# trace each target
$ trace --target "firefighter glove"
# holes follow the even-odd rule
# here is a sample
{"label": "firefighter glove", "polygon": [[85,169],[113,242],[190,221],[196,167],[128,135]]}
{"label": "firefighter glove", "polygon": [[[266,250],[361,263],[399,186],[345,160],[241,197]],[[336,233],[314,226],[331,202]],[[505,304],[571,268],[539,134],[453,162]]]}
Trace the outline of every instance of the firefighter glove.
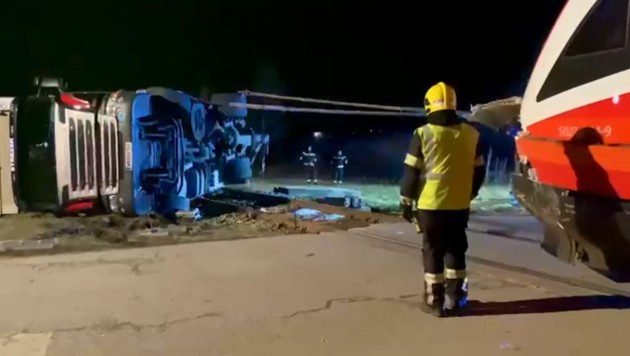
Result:
{"label": "firefighter glove", "polygon": [[400,205],[402,212],[402,216],[407,222],[411,223],[415,222],[413,220],[413,200],[409,198],[401,196],[400,201]]}

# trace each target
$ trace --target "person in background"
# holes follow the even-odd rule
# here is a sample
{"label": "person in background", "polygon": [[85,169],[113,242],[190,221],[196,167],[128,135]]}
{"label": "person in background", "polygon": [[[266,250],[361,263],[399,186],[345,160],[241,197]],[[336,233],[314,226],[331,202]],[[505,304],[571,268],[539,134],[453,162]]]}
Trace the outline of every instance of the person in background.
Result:
{"label": "person in background", "polygon": [[425,96],[424,103],[427,114],[427,123],[415,130],[407,153],[404,160],[404,171],[400,191],[403,217],[412,224],[416,217],[423,233],[422,249],[424,272],[424,288],[422,310],[433,315],[440,317],[459,314],[467,299],[467,284],[465,255],[468,247],[466,229],[469,217],[471,200],[476,197],[484,180],[485,172],[482,148],[479,143],[479,134],[476,129],[459,118],[456,111],[456,95],[454,89],[441,81],[429,89]]}
{"label": "person in background", "polygon": [[348,164],[348,160],[346,156],[342,154],[344,153],[340,149],[334,157],[333,155],[332,164],[334,169],[334,173],[333,182],[336,184],[342,184],[343,182],[344,169],[346,164]]}
{"label": "person in background", "polygon": [[316,168],[317,158],[316,154],[312,151],[312,146],[309,145],[306,151],[301,153],[300,159],[306,171],[307,177],[307,183],[317,183],[317,175]]}

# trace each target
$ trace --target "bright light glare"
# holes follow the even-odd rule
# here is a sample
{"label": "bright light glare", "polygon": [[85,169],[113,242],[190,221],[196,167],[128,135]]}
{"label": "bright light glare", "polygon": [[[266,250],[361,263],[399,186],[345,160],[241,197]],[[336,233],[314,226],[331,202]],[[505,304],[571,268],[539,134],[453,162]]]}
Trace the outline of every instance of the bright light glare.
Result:
{"label": "bright light glare", "polygon": [[615,103],[615,105],[619,103],[620,99],[619,95],[616,95],[612,97],[612,101],[614,105]]}
{"label": "bright light glare", "polygon": [[322,132],[314,132],[313,135],[314,138],[318,139],[323,137],[323,136]]}

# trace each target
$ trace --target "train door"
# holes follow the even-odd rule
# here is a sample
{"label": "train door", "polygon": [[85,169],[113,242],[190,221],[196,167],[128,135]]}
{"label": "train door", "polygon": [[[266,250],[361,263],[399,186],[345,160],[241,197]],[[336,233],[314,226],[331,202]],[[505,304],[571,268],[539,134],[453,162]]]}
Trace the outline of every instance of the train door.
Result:
{"label": "train door", "polygon": [[98,176],[99,184],[99,192],[104,201],[105,208],[109,210],[115,209],[117,205],[116,198],[119,190],[120,176],[120,169],[118,122],[114,116],[102,114],[97,114],[98,128],[98,151],[99,172]]}
{"label": "train door", "polygon": [[12,123],[13,118],[12,115],[13,98],[0,98],[0,215],[14,214],[18,214],[18,208],[15,197],[13,184],[15,173],[15,167],[14,126]]}
{"label": "train door", "polygon": [[[66,165],[59,165],[57,172],[59,180],[59,187],[67,186],[68,190],[67,199],[63,199],[68,201],[81,200],[91,200],[97,198],[98,194],[97,177],[96,152],[95,114],[91,112],[75,110],[63,107],[66,124],[66,137],[57,137],[62,141],[67,143],[64,145],[59,145],[58,157],[67,157]],[[65,170],[63,166],[68,167]]]}

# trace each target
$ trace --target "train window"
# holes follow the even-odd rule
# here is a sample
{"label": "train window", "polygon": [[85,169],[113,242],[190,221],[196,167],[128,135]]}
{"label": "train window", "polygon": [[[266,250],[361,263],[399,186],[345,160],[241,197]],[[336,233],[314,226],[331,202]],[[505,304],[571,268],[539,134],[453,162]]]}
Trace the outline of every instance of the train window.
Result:
{"label": "train window", "polygon": [[93,128],[92,123],[88,121],[86,124],[87,155],[88,177],[87,176],[89,189],[93,189],[95,184],[95,176],[94,153],[94,143]]}
{"label": "train window", "polygon": [[110,122],[109,126],[110,126],[111,139],[110,140],[110,155],[112,171],[112,186],[115,187],[117,186],[117,182],[119,178],[118,175],[118,167],[116,161],[118,156],[117,149],[117,131],[114,124]]}
{"label": "train window", "polygon": [[70,161],[71,185],[73,191],[77,190],[78,186],[78,175],[77,168],[78,164],[77,153],[77,136],[75,120],[71,117],[69,120],[69,131],[70,129],[69,138]]}
{"label": "train window", "polygon": [[568,57],[595,53],[622,48],[626,46],[627,38],[627,30],[628,0],[600,0],[593,8],[588,16],[578,29],[568,46],[564,55]]}
{"label": "train window", "polygon": [[102,156],[104,169],[103,176],[105,180],[105,187],[109,187],[111,182],[110,179],[110,162],[111,160],[109,152],[110,144],[110,134],[109,125],[103,124],[102,130],[103,132],[103,139],[102,146],[103,158]]}
{"label": "train window", "polygon": [[588,15],[580,25],[562,54],[555,62],[535,99],[539,102],[569,90],[617,73],[630,69],[630,49],[627,45],[628,20],[629,0],[599,0]]}
{"label": "train window", "polygon": [[78,120],[78,147],[79,169],[79,186],[83,189],[87,188],[86,169],[86,152],[85,133],[84,129],[85,129],[83,120]]}

